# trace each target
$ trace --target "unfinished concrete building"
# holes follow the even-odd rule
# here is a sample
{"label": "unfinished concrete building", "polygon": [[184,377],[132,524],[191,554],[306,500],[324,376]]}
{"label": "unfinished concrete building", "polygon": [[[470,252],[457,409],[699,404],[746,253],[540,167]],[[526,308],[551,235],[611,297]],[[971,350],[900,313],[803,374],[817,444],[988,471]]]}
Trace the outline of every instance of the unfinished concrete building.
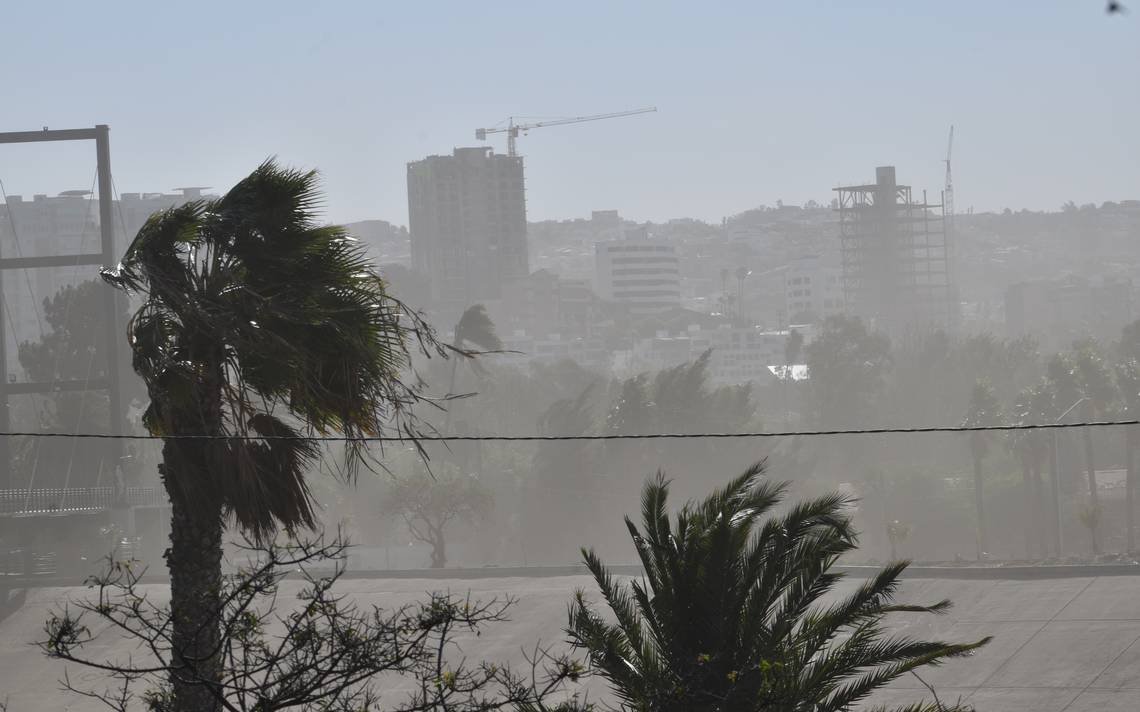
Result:
{"label": "unfinished concrete building", "polygon": [[952,238],[942,204],[928,204],[924,191],[921,202],[913,200],[910,186],[897,184],[894,166],[877,167],[875,184],[836,187],[841,245],[843,291],[847,312],[862,318],[877,328],[892,334],[939,329],[954,330],[958,320],[958,304],[952,266]]}
{"label": "unfinished concrete building", "polygon": [[429,279],[433,303],[462,309],[473,304],[500,299],[503,285],[525,279],[529,272],[526,232],[523,163],[521,158],[494,154],[490,148],[456,148],[452,156],[433,156],[407,165],[411,253],[414,269]]}

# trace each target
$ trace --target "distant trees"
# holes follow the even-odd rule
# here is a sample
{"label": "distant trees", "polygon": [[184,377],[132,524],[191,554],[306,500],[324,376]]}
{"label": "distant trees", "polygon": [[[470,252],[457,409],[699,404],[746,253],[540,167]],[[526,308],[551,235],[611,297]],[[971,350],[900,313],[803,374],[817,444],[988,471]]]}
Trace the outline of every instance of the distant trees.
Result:
{"label": "distant trees", "polygon": [[463,475],[452,463],[439,463],[430,473],[422,464],[410,475],[396,476],[385,491],[381,506],[381,514],[400,518],[412,538],[431,546],[430,569],[445,568],[447,561],[447,527],[457,521],[474,521],[487,515],[493,507],[492,493],[481,484],[477,477]]}
{"label": "distant trees", "polygon": [[[983,461],[989,449],[990,435],[982,430],[969,433],[969,444],[973,465],[975,510],[977,521],[977,558],[981,560],[988,550],[987,528],[984,507],[985,496],[984,491]],[[972,392],[968,410],[963,422],[963,427],[984,427],[998,425],[1002,422],[1001,407],[991,386],[985,380],[979,380],[975,384]]]}
{"label": "distant trees", "polygon": [[[110,287],[97,279],[64,287],[43,302],[43,315],[47,330],[40,340],[20,342],[18,349],[19,361],[30,381],[44,383],[66,380],[94,383],[109,376],[107,365],[107,317],[104,298]],[[107,485],[114,481],[119,452],[118,444],[108,441],[72,441],[62,448],[35,440],[21,443],[18,439],[15,451],[17,467],[31,479],[35,470],[36,481],[30,486],[49,487]],[[61,391],[33,398],[36,422],[30,427],[51,432],[107,433],[111,431],[110,401],[106,389],[86,391]],[[123,385],[127,403],[132,398],[142,398],[144,394],[137,379],[129,379]],[[124,418],[124,412],[114,416]]]}
{"label": "distant trees", "polygon": [[805,348],[810,386],[815,408],[816,423],[822,428],[851,427],[860,424],[866,426],[866,416],[875,411],[878,400],[881,396],[892,361],[890,340],[885,334],[868,330],[864,322],[856,318],[844,316],[835,316],[824,320],[820,334]]}
{"label": "distant trees", "polygon": [[[1016,455],[1021,468],[1024,500],[1023,523],[1025,530],[1026,557],[1031,559],[1036,552],[1044,556],[1048,549],[1045,538],[1047,530],[1057,523],[1046,524],[1044,484],[1042,480],[1045,462],[1052,462],[1052,467],[1057,467],[1056,461],[1052,460],[1051,433],[1039,430],[1014,430],[1007,434],[1006,445]],[[1021,390],[1009,411],[1012,425],[1043,425],[1051,422],[1055,416],[1052,394],[1041,384]]]}
{"label": "distant trees", "polygon": [[[1126,523],[1126,550],[1132,552],[1136,550],[1135,527],[1135,504],[1134,499],[1136,483],[1135,461],[1136,457],[1137,428],[1133,426],[1124,426],[1124,464],[1126,473],[1125,488]],[[1122,419],[1133,420],[1140,419],[1140,363],[1132,357],[1117,364],[1115,371],[1115,379],[1120,397],[1120,411]]]}
{"label": "distant trees", "polygon": [[[844,512],[846,501],[836,494],[794,504],[782,515],[772,512],[784,497],[785,487],[763,478],[763,465],[758,464],[702,500],[686,504],[670,518],[669,483],[662,475],[644,485],[640,527],[627,517],[626,524],[645,572],[643,580],[619,581],[591,549],[582,552],[608,611],[601,615],[583,591],[578,593],[569,613],[569,640],[586,652],[597,674],[606,679],[624,709],[669,712],[805,710],[836,712],[846,711],[875,690],[910,671],[968,653],[988,642],[950,643],[889,636],[882,621],[891,612],[943,613],[950,605],[947,600],[928,605],[897,604],[894,599],[905,563],[893,563],[846,596],[830,600],[842,576],[831,570],[839,557],[855,548],[855,534]],[[947,709],[937,705],[907,707],[911,711]]]}
{"label": "distant trees", "polygon": [[[1073,368],[1078,388],[1085,405],[1083,415],[1090,421],[1096,421],[1107,414],[1115,401],[1116,393],[1111,374],[1095,342],[1085,341],[1074,345]],[[1091,543],[1094,555],[1100,551],[1100,519],[1101,509],[1095,465],[1095,456],[1092,427],[1083,427],[1082,434],[1085,456],[1090,509],[1093,513],[1090,526]]]}

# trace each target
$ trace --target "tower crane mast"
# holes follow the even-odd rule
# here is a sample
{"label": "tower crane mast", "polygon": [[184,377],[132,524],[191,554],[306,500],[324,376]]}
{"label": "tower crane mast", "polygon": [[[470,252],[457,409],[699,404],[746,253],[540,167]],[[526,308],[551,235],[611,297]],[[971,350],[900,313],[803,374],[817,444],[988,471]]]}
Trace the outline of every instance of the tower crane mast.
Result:
{"label": "tower crane mast", "polygon": [[945,218],[947,218],[950,226],[953,227],[954,213],[954,191],[952,179],[951,160],[954,135],[954,128],[952,124],[949,131],[948,145],[945,162],[945,182],[943,198],[943,209]]}
{"label": "tower crane mast", "polygon": [[507,155],[513,157],[517,156],[517,139],[521,132],[524,136],[531,129],[616,118],[648,113],[657,112],[656,107],[646,107],[632,110],[602,114],[562,118],[529,123],[515,123],[515,117],[509,117],[507,125],[503,126],[486,128],[478,128],[475,132],[476,139],[481,141],[486,140],[489,134],[500,133],[507,133]]}

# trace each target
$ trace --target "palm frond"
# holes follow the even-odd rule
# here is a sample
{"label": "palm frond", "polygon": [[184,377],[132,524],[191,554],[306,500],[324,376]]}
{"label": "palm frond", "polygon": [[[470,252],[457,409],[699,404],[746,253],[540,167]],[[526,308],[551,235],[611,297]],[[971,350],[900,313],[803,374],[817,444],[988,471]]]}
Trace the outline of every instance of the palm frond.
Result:
{"label": "palm frond", "polygon": [[889,681],[916,668],[968,654],[989,640],[963,644],[887,637],[881,621],[893,612],[945,612],[948,602],[920,605],[894,602],[905,561],[888,566],[838,603],[823,605],[843,576],[832,569],[840,556],[856,547],[856,536],[846,512],[848,501],[837,493],[795,504],[780,516],[771,513],[784,497],[785,485],[763,479],[764,465],[760,462],[701,501],[688,503],[671,517],[668,504],[669,482],[661,472],[643,486],[640,527],[627,517],[626,525],[645,570],[645,579],[624,584],[615,579],[593,551],[583,552],[585,561],[616,623],[606,623],[580,593],[572,609],[567,631],[573,641],[588,651],[596,668],[630,710],[735,710],[810,709],[817,712],[843,711]]}

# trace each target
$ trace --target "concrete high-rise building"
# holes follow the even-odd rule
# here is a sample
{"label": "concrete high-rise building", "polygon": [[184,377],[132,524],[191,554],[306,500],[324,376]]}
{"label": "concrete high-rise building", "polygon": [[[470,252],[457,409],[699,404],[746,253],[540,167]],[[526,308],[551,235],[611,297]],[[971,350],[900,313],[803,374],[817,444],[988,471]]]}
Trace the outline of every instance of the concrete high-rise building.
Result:
{"label": "concrete high-rise building", "polygon": [[958,320],[958,301],[953,275],[952,237],[943,214],[943,205],[913,200],[910,186],[897,184],[894,166],[876,168],[876,183],[836,188],[838,205],[844,294],[847,311],[888,332],[899,333],[910,330],[954,329]]}
{"label": "concrete high-rise building", "polygon": [[499,299],[502,285],[521,280],[529,274],[526,228],[523,163],[521,158],[494,154],[491,148],[456,148],[451,156],[432,156],[408,164],[407,173],[412,268],[429,279],[432,301],[437,305],[461,309],[472,304]]}
{"label": "concrete high-rise building", "polygon": [[674,245],[665,241],[649,239],[643,227],[621,239],[601,242],[595,246],[597,292],[603,299],[628,304],[633,313],[642,314],[658,313],[680,306],[681,288],[679,259]]}

